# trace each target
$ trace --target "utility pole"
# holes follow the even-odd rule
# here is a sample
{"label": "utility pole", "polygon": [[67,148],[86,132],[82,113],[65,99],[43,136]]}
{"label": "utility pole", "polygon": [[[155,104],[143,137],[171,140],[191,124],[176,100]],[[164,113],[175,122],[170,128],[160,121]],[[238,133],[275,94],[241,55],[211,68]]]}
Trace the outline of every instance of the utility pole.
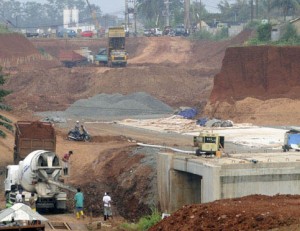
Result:
{"label": "utility pole", "polygon": [[133,14],[134,25],[134,29],[135,37],[137,33],[136,16],[137,12],[136,5],[136,0],[124,0],[126,1],[125,4],[125,18],[126,16],[125,20],[125,24],[127,24],[127,29],[132,28],[132,25],[130,23],[130,14]]}
{"label": "utility pole", "polygon": [[125,0],[125,21],[124,19],[125,24],[125,28],[127,31],[129,26],[128,23],[129,25],[128,11],[128,0]]}
{"label": "utility pole", "polygon": [[202,0],[200,0],[199,12],[200,26],[200,30],[202,30],[202,12],[201,14],[202,10]]}
{"label": "utility pole", "polygon": [[271,8],[270,4],[270,0],[268,0],[267,2],[268,6],[267,4],[268,9],[268,13],[267,11],[268,17],[268,23],[270,23],[270,6]]}
{"label": "utility pole", "polygon": [[190,0],[184,0],[184,25],[186,30],[190,29]]}
{"label": "utility pole", "polygon": [[137,24],[136,20],[137,16],[136,18],[137,13],[136,4],[136,0],[134,0],[134,13],[133,11],[134,15],[134,35],[137,36],[137,27],[136,22]]}
{"label": "utility pole", "polygon": [[258,16],[259,7],[258,6],[258,0],[256,0],[256,19],[260,18]]}
{"label": "utility pole", "polygon": [[166,17],[166,26],[170,26],[170,12],[169,7],[170,3],[169,0],[165,0],[164,3],[166,7],[166,11],[164,16]]}
{"label": "utility pole", "polygon": [[253,20],[254,11],[253,0],[250,0],[250,4],[251,14],[251,23]]}

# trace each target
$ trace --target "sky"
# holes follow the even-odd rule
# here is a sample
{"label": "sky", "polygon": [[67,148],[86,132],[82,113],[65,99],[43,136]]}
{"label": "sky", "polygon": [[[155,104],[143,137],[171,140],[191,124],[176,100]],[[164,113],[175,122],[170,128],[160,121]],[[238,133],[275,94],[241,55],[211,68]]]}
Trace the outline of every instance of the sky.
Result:
{"label": "sky", "polygon": [[[90,3],[93,4],[100,6],[101,9],[104,14],[109,13],[109,14],[120,15],[124,13],[125,9],[125,0],[89,0]],[[206,10],[207,8],[208,12],[218,12],[217,8],[217,4],[221,1],[219,0],[201,0],[204,5],[206,5]],[[18,0],[21,2],[31,1],[43,3],[46,1],[44,0]],[[200,2],[200,0],[190,0],[192,3],[192,1],[196,1]],[[169,1],[172,2],[171,0]],[[163,1],[165,0],[161,0]]]}
{"label": "sky", "polygon": [[[92,3],[96,5],[99,5],[103,12],[104,13],[120,13],[124,12],[125,4],[125,0],[90,0],[90,3]],[[217,10],[217,4],[221,1],[219,0],[201,0],[203,4],[205,4],[208,11],[211,12],[216,12]],[[198,0],[196,1],[200,2],[200,0]],[[190,1],[192,2],[194,0],[192,0]],[[171,0],[169,1],[172,2]]]}

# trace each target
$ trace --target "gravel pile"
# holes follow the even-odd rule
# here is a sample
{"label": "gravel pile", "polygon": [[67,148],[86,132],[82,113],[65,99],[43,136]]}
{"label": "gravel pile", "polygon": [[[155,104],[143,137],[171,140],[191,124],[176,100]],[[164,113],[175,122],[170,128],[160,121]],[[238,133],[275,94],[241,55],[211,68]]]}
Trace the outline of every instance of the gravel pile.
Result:
{"label": "gravel pile", "polygon": [[169,106],[155,98],[150,95],[143,92],[140,92],[128,95],[116,94],[111,95],[105,94],[101,94],[91,97],[87,99],[81,99],[77,101],[68,108],[63,112],[47,112],[39,113],[37,114],[45,117],[46,116],[50,121],[52,117],[56,119],[57,117],[78,118],[88,119],[127,118],[145,118],[153,116],[164,115],[173,113],[173,109]]}

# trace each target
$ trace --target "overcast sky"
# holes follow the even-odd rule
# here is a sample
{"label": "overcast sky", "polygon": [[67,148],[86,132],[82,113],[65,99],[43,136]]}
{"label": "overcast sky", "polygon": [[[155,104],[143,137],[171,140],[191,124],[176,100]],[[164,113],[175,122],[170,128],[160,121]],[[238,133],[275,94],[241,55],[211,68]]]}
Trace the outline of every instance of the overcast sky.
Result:
{"label": "overcast sky", "polygon": [[[118,15],[123,14],[123,13],[125,9],[125,0],[89,0],[91,4],[99,5],[102,10],[103,13],[118,14]],[[217,4],[221,1],[219,0],[201,0],[204,5],[206,5],[206,9],[210,12],[216,12],[217,10]],[[31,1],[44,3],[46,1],[44,0],[19,0],[22,2]],[[200,2],[200,0],[196,0],[199,2]],[[190,0],[193,1],[197,1],[195,0]],[[232,2],[233,2],[233,0],[229,1]],[[172,2],[171,0],[169,1]]]}

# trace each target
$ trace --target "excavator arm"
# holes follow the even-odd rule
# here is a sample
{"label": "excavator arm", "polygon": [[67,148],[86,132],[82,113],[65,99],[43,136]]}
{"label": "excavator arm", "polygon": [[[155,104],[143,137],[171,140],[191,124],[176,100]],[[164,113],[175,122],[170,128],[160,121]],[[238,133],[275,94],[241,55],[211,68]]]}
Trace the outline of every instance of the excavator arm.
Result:
{"label": "excavator arm", "polygon": [[97,31],[98,33],[100,29],[100,27],[99,22],[98,22],[95,10],[93,9],[92,8],[89,2],[89,0],[86,0],[88,6],[90,10],[92,18],[94,22],[95,28]]}

